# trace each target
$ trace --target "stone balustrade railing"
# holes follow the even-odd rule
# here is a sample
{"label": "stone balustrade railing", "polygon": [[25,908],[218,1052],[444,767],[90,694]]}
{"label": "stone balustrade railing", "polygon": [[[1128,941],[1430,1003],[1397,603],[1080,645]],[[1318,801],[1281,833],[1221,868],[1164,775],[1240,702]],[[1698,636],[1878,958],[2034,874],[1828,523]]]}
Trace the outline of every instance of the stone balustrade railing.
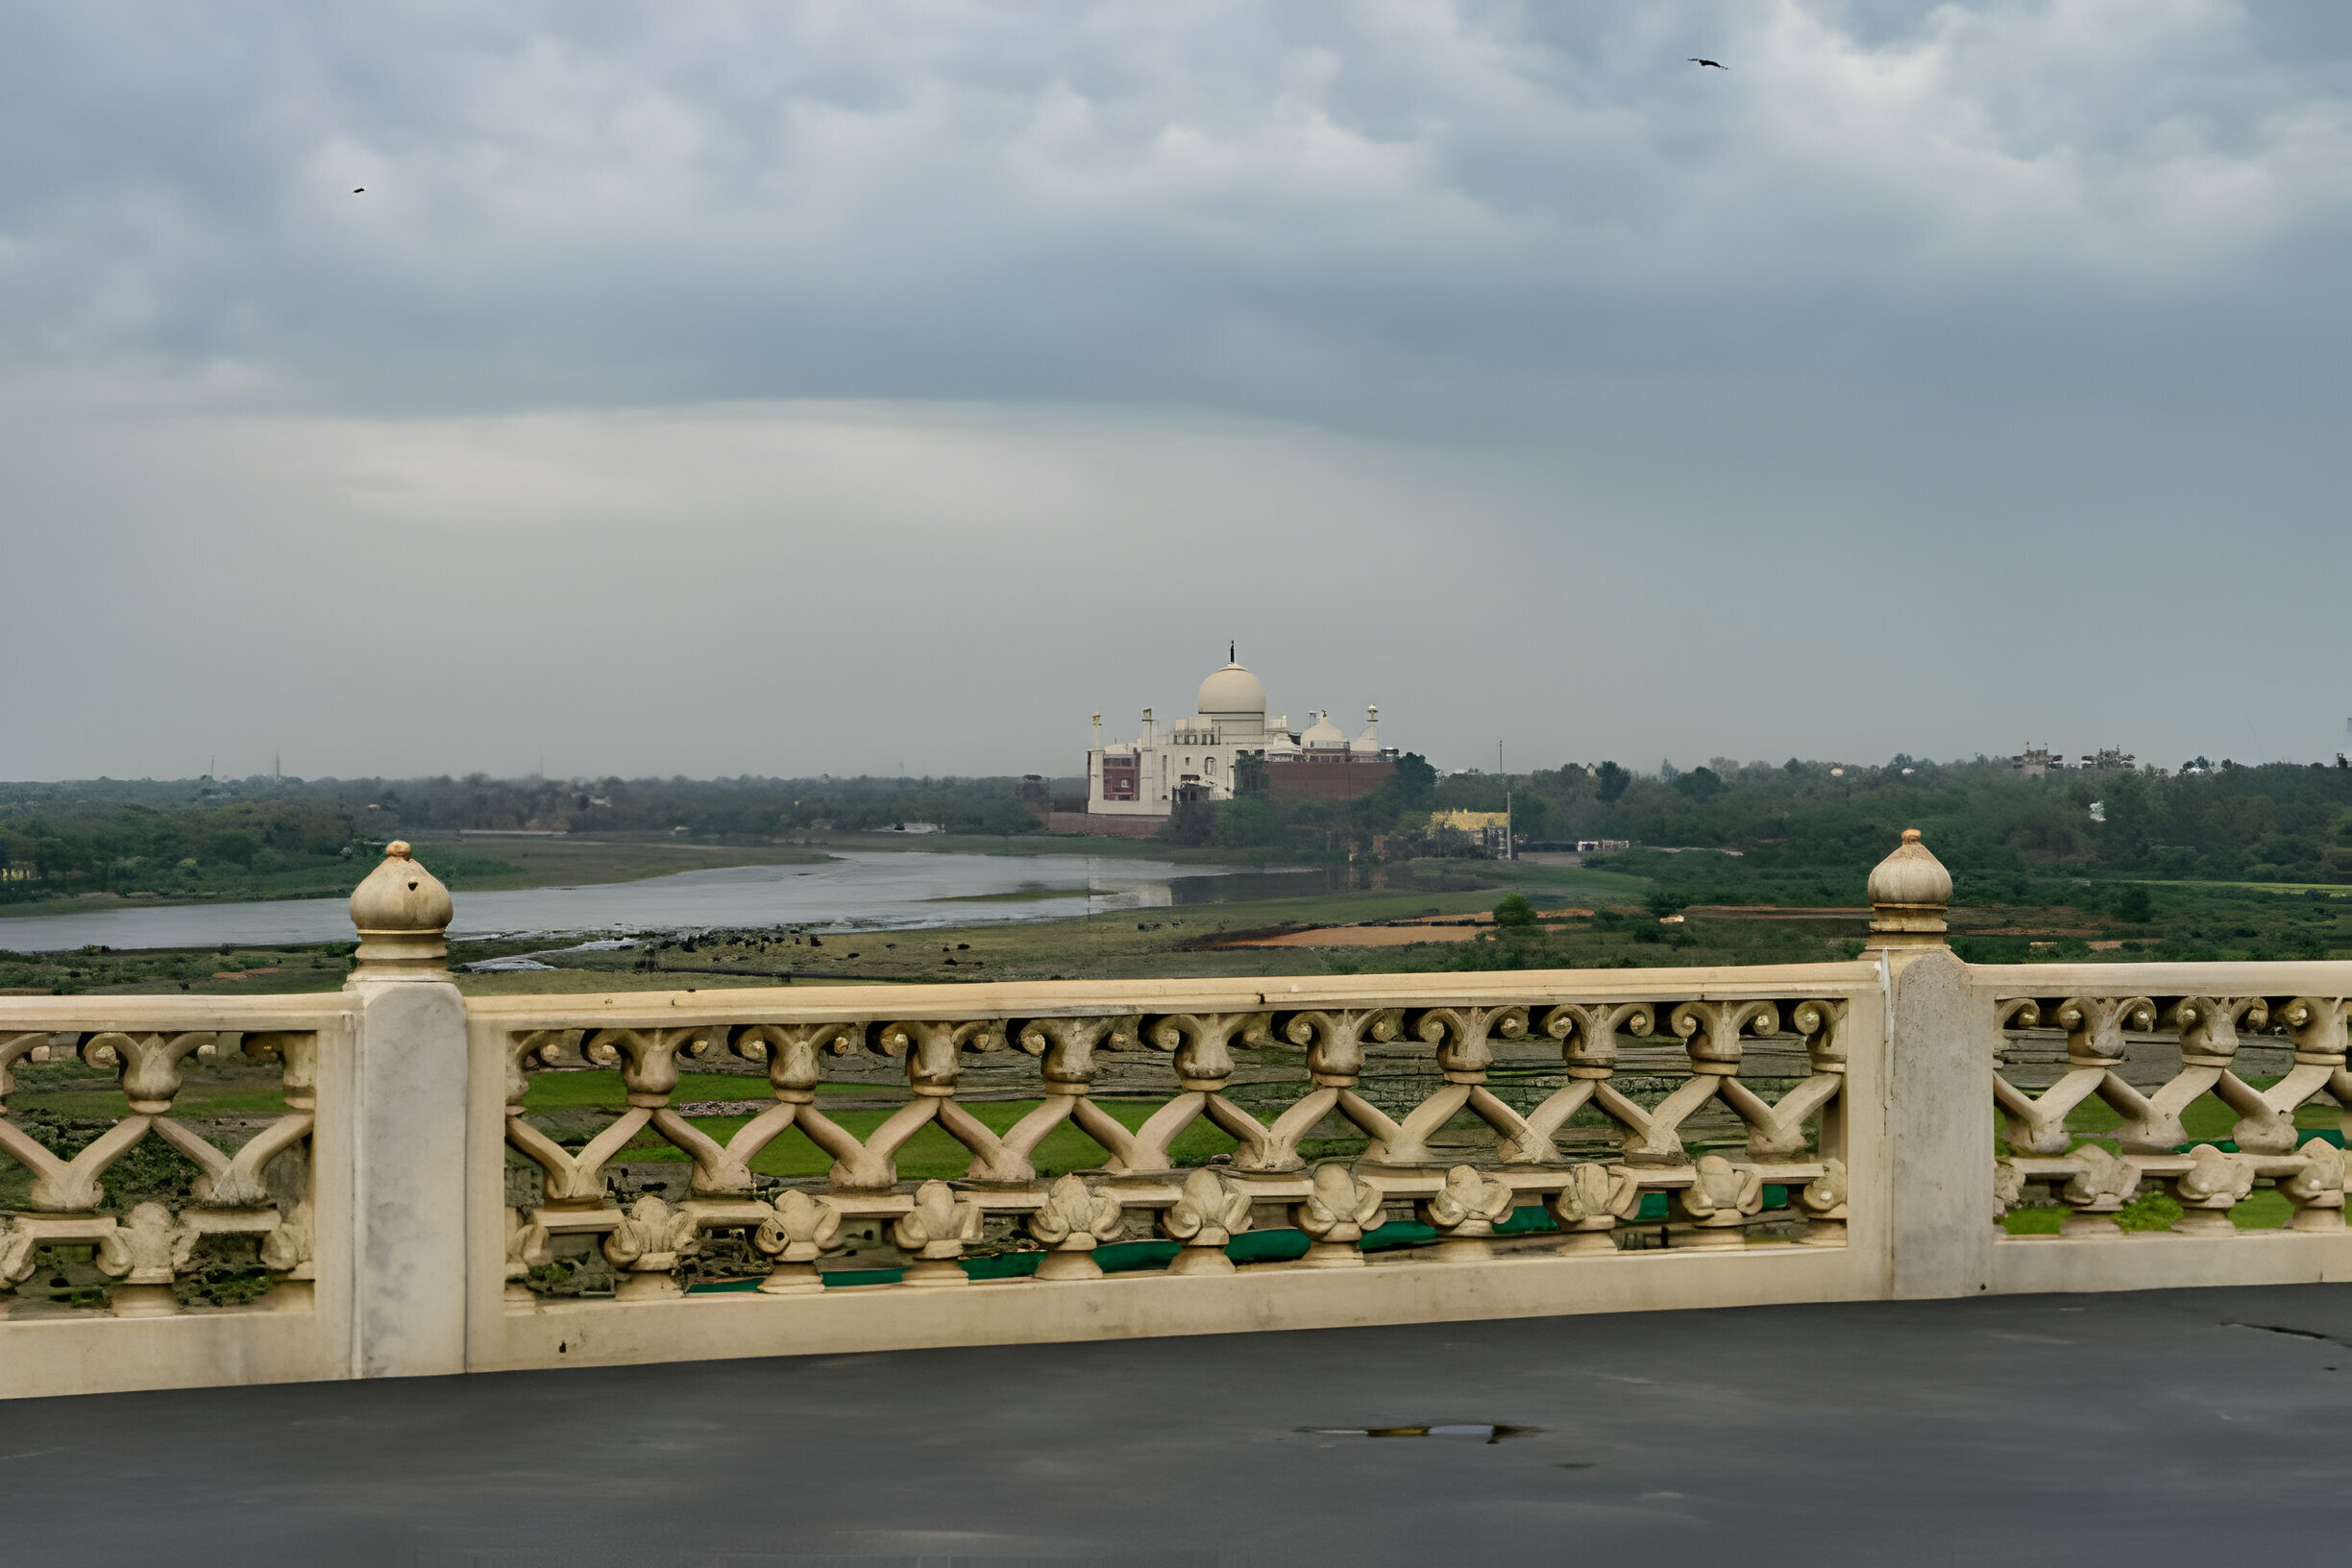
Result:
{"label": "stone balustrade railing", "polygon": [[[442,968],[448,895],[397,846],[353,899],[360,963],[334,996],[0,998],[0,1387],[17,1393],[1686,1306],[2342,1277],[2352,1262],[2342,1219],[2347,964],[1966,967],[1941,945],[1949,878],[1912,834],[1872,879],[1874,943],[1856,963],[1764,968],[753,990],[461,999]],[[533,1087],[610,1084],[610,1104],[564,1122]],[[726,1070],[741,1098],[715,1107],[680,1098],[682,1074]],[[184,1080],[236,1064],[235,1092],[192,1115]],[[26,1107],[98,1099],[121,1109],[66,1123]]]}
{"label": "stone balustrade railing", "polygon": [[[2243,1234],[2231,1215],[2262,1187],[2275,1190],[2291,1204],[2290,1231],[2332,1234],[2343,1231],[2343,1108],[2352,1107],[2344,999],[2336,995],[2245,993],[2267,979],[2253,967],[2134,967],[2125,987],[2095,971],[1987,970],[2003,1041],[1991,1086],[2004,1125],[1994,1190],[2004,1214],[2035,1191],[2067,1211],[2058,1234],[2078,1238],[2121,1239],[2117,1216],[2147,1189],[2167,1192],[2182,1212],[2167,1228],[2177,1234],[2233,1239]],[[2062,1035],[2064,1055],[2054,1080],[2030,1094],[2008,1059],[2030,1059],[2038,1036]],[[2123,1072],[2134,1041],[2156,1044],[2166,1061],[2161,1081],[2144,1089]],[[2224,1138],[2193,1140],[2183,1115],[2210,1095],[2229,1118]],[[2101,1103],[2114,1114],[2113,1150],[2069,1130],[2082,1107]],[[2284,1067],[2260,1088],[2242,1075],[2242,1052],[2286,1059],[2264,1066]],[[2306,1107],[2325,1109],[2330,1129],[2298,1129],[2296,1114]]]}

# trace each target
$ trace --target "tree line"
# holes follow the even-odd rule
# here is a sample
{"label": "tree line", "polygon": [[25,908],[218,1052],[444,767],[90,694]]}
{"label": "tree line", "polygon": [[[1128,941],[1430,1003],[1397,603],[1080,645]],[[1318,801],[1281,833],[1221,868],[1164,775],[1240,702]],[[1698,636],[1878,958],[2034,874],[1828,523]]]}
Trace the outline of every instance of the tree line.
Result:
{"label": "tree line", "polygon": [[[2143,771],[2073,772],[2035,779],[1988,760],[1942,764],[1899,755],[1878,767],[1795,760],[1776,765],[1717,759],[1703,767],[1639,774],[1612,761],[1508,775],[1469,772],[1439,777],[1421,757],[1407,755],[1394,778],[1354,802],[1239,800],[1170,830],[1171,836],[1224,845],[1347,844],[1361,849],[1381,836],[1392,859],[1470,850],[1429,828],[1433,812],[1510,810],[1516,836],[1533,844],[1619,839],[1638,847],[1624,867],[1679,881],[1822,872],[1858,880],[1909,827],[1918,827],[1948,868],[2018,880],[2051,875],[2283,882],[2352,882],[2352,766],[2222,763],[2173,774]],[[1678,871],[1662,848],[1738,850],[1739,867],[1724,867],[1724,856],[1694,856]]]}

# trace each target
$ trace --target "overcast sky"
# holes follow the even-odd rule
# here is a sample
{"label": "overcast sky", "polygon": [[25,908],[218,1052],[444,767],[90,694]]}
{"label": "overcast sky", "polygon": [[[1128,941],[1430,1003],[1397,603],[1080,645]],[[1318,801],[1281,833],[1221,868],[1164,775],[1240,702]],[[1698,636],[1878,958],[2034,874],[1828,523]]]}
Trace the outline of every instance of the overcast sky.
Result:
{"label": "overcast sky", "polygon": [[236,773],[525,773],[1077,772],[1093,711],[1123,738],[1144,705],[1180,715],[1231,637],[1296,724],[1314,707],[1453,766],[1616,760],[1950,755],[2117,745],[2155,761],[2327,757],[2346,746],[2352,5],[2204,0],[1446,4],[716,4],[120,5],[17,0],[0,9],[0,777]]}

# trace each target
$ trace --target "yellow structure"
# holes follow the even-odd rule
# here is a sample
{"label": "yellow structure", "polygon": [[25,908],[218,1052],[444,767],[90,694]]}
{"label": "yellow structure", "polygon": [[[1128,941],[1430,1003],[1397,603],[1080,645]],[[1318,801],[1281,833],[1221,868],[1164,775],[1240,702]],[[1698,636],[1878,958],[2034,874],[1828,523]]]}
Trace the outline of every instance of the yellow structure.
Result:
{"label": "yellow structure", "polygon": [[1507,813],[1457,810],[1431,814],[1430,830],[1451,829],[1464,833],[1479,843],[1486,852],[1499,858],[1509,858],[1511,853],[1510,819]]}

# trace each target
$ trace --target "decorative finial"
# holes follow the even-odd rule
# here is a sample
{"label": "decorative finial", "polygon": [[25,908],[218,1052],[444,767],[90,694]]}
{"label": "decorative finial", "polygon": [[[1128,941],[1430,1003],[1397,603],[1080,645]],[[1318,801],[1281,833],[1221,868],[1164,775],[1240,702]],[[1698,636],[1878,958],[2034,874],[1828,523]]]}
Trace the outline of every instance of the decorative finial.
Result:
{"label": "decorative finial", "polygon": [[358,937],[355,967],[345,987],[379,981],[446,981],[446,929],[454,912],[448,889],[414,858],[411,845],[402,840],[386,844],[383,859],[352,894],[349,911]]}
{"label": "decorative finial", "polygon": [[1947,917],[1953,885],[1948,870],[1923,844],[1919,829],[1904,829],[1900,844],[1871,872],[1867,891],[1873,906],[1871,944],[1882,946],[1944,945]]}
{"label": "decorative finial", "polygon": [[1229,641],[1229,664],[1237,663],[1237,641]]}

